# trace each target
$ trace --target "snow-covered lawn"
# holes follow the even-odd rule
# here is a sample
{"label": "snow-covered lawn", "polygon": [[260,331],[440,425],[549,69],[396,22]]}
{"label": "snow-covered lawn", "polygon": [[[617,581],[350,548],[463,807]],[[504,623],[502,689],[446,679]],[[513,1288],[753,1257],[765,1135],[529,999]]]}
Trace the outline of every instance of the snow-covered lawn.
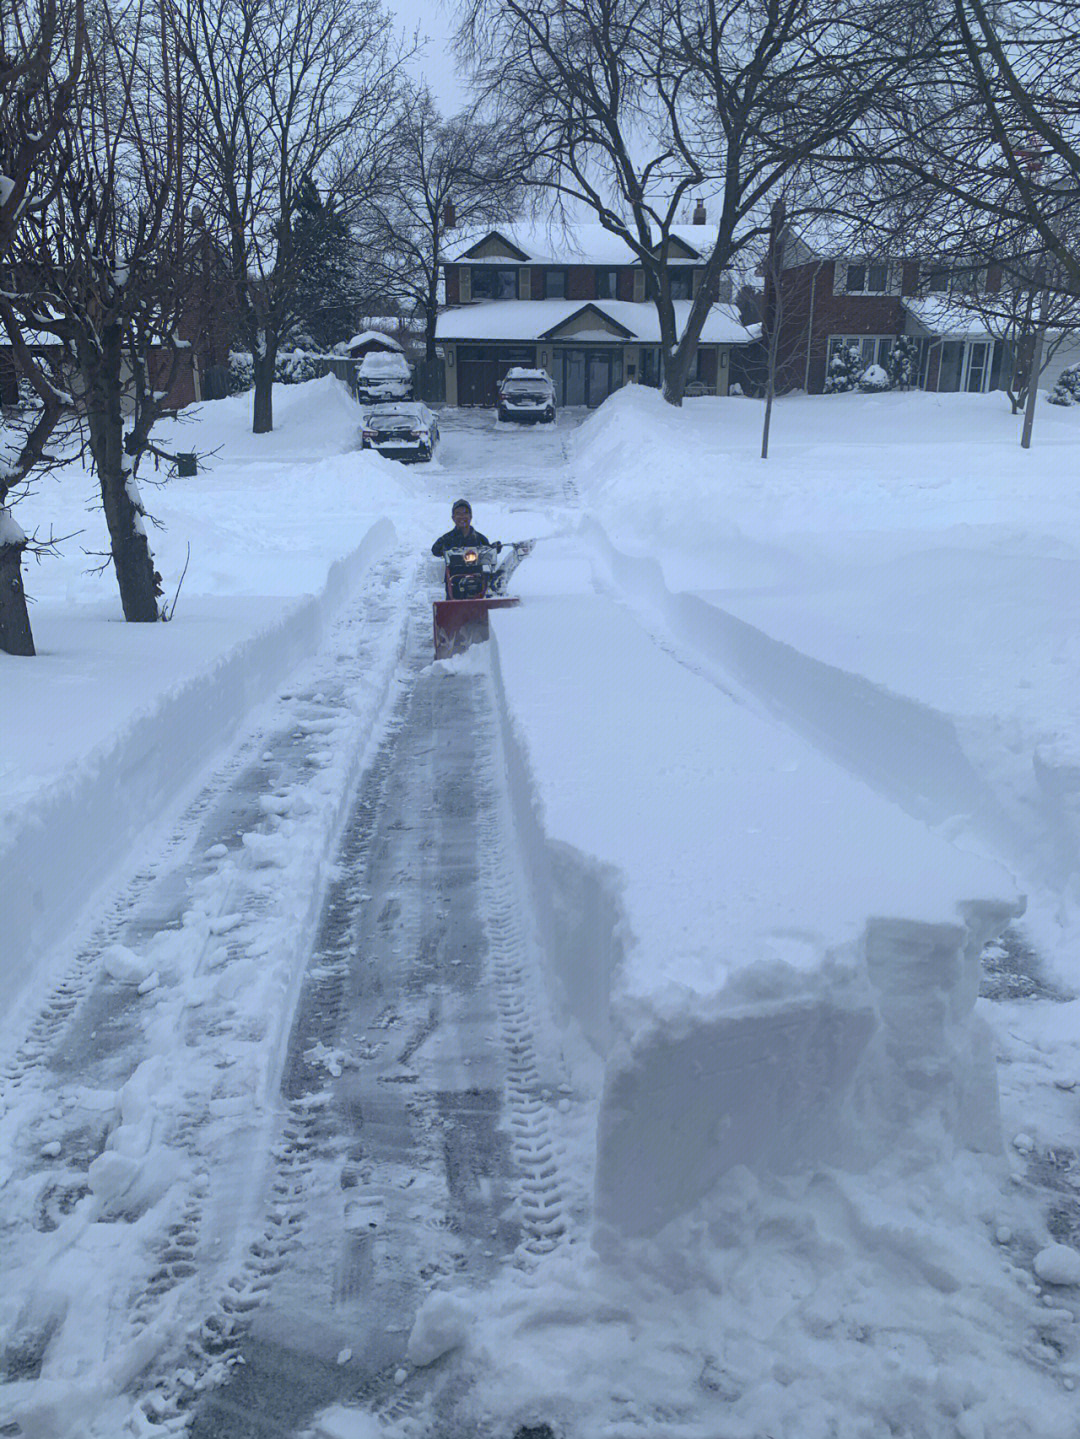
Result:
{"label": "snow-covered lawn", "polygon": [[[230,1113],[272,1082],[327,847],[392,670],[410,596],[437,581],[424,555],[459,490],[473,498],[477,526],[494,538],[544,537],[514,577],[523,605],[493,617],[493,645],[446,663],[446,675],[491,674],[502,721],[506,801],[520,848],[523,908],[535,916],[567,1088],[546,1098],[563,1168],[596,1206],[550,1255],[448,1305],[453,1333],[432,1309],[415,1333],[410,1362],[452,1349],[473,1379],[478,1434],[548,1421],[560,1439],[878,1439],[1077,1439],[1080,1293],[1068,1260],[1080,1244],[1080,1019],[1080,514],[1078,414],[1042,404],[1029,453],[1002,396],[889,395],[783,399],[775,408],[770,459],[759,459],[761,405],[744,399],[690,401],[678,413],[637,387],[547,433],[493,434],[491,417],[444,415],[441,458],[409,469],[355,450],[358,409],[330,380],[277,391],[275,434],[251,437],[246,400],[216,402],[164,443],[217,453],[211,469],[143,495],[167,528],[151,537],[170,599],[192,548],[175,618],[167,627],[123,626],[110,577],[88,576],[82,549],[102,549],[90,478],[77,467],[44,482],[17,514],[22,526],[86,533],[29,575],[38,660],[0,659],[0,866],[5,1056],[96,912],[242,734],[300,666],[318,660],[315,690],[274,712],[283,737],[296,716],[322,777],[299,772],[274,855],[220,855],[194,892],[201,947],[187,970],[176,938],[159,946],[173,986],[156,996],[165,1110],[180,1112],[182,1054],[165,1043],[185,1012],[217,994],[226,1035],[260,1019],[278,1032],[215,1112],[211,1140],[225,1154]],[[272,907],[293,882],[304,897],[251,954],[248,994],[220,994],[210,955],[244,885]],[[80,1394],[126,1383],[137,1357],[88,1377],[85,1350],[48,1369],[58,1420],[31,1406],[44,1434],[63,1439]],[[145,1072],[105,1153],[119,1156],[154,1104]],[[388,1431],[338,1407],[313,1432],[348,1439]],[[23,1136],[18,1098],[9,1100],[0,1183]],[[1000,930],[990,982],[977,1000],[983,941]]]}

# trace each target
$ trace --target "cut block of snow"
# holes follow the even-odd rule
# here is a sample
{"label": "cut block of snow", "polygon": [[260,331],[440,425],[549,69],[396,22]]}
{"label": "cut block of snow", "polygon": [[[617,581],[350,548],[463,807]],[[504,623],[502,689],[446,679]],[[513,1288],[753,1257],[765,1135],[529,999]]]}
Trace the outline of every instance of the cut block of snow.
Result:
{"label": "cut block of snow", "polygon": [[47,1142],[41,1146],[39,1152],[42,1157],[49,1158],[56,1158],[60,1156],[62,1152],[62,1144],[55,1140]]}
{"label": "cut block of snow", "polygon": [[140,1165],[136,1159],[112,1150],[106,1150],[91,1162],[88,1171],[88,1184],[93,1194],[106,1203],[118,1198],[128,1190],[139,1175]]}
{"label": "cut block of snow", "polygon": [[129,948],[120,944],[114,944],[103,951],[101,958],[103,967],[108,975],[119,982],[127,984],[140,985],[146,980],[152,971],[152,966],[145,956],[138,955]]}
{"label": "cut block of snow", "polygon": [[1035,1255],[1033,1266],[1035,1274],[1044,1282],[1056,1285],[1068,1286],[1080,1284],[1080,1252],[1066,1245],[1055,1243],[1044,1248]]}
{"label": "cut block of snow", "polygon": [[410,1363],[417,1367],[426,1367],[453,1350],[459,1348],[466,1343],[472,1323],[472,1312],[467,1304],[455,1296],[438,1290],[427,1298],[418,1312],[407,1345],[407,1356]]}

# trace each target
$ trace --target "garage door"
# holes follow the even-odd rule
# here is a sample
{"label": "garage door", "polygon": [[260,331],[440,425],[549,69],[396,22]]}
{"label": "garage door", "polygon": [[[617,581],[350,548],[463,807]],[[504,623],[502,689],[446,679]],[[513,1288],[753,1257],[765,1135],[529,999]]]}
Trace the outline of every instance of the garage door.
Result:
{"label": "garage door", "polygon": [[536,347],[459,346],[457,351],[458,371],[458,403],[462,406],[494,407],[497,399],[497,386],[511,367],[517,365],[534,366],[536,362]]}

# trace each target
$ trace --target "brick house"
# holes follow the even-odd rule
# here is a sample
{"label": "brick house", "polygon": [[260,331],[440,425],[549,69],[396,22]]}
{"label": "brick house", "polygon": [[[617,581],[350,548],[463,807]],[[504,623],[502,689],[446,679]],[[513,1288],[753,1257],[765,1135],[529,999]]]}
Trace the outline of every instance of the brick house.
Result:
{"label": "brick house", "polygon": [[[572,225],[559,230],[517,224],[459,237],[447,248],[443,261],[446,309],[438,316],[436,338],[445,365],[447,403],[458,405],[494,406],[497,385],[512,365],[539,367],[552,375],[560,405],[595,406],[624,383],[659,384],[661,335],[655,305],[646,298],[646,273],[628,245],[597,224]],[[691,379],[692,393],[727,394],[731,349],[751,341],[727,293],[707,317]],[[695,223],[676,227],[668,256],[677,320],[682,325],[700,285],[712,237],[700,205]]]}
{"label": "brick house", "polygon": [[[919,387],[932,391],[983,392],[1001,387],[1010,378],[1013,360],[1012,346],[994,333],[965,296],[973,270],[931,271],[914,257],[843,253],[823,243],[816,248],[790,231],[784,237],[780,266],[766,265],[764,306],[767,326],[778,309],[770,274],[779,269],[778,383],[781,389],[823,393],[831,356],[842,346],[857,348],[865,365],[885,365],[894,342],[903,334],[919,344]],[[983,290],[992,293],[1001,285],[1001,274],[992,267],[979,275]]]}

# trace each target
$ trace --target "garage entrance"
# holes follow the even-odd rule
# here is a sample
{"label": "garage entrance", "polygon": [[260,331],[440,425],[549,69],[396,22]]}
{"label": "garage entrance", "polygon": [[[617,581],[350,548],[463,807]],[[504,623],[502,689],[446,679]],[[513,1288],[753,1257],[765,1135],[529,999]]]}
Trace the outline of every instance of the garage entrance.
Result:
{"label": "garage entrance", "polygon": [[512,366],[534,367],[536,363],[536,346],[457,346],[458,375],[458,405],[463,406],[476,406],[494,408],[497,400],[497,386]]}

